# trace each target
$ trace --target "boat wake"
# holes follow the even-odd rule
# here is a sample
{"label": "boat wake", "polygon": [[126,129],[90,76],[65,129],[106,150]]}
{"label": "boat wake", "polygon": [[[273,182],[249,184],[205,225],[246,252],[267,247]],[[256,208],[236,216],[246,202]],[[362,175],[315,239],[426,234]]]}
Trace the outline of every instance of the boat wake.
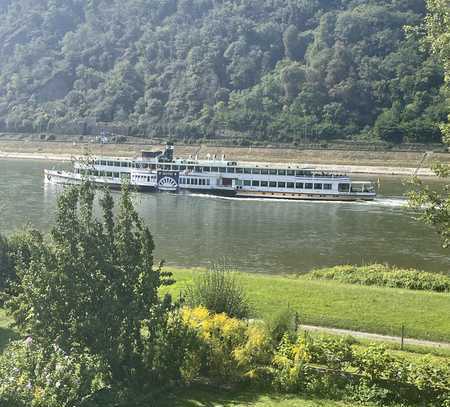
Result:
{"label": "boat wake", "polygon": [[270,198],[248,198],[230,197],[208,194],[185,193],[184,196],[194,197],[198,197],[207,199],[211,199],[231,201],[260,202],[287,202],[295,204],[321,204],[325,205],[329,204],[354,205],[373,206],[394,208],[407,206],[407,199],[400,197],[381,197],[377,198],[372,201],[344,201],[302,200],[283,199],[277,198],[278,199]]}

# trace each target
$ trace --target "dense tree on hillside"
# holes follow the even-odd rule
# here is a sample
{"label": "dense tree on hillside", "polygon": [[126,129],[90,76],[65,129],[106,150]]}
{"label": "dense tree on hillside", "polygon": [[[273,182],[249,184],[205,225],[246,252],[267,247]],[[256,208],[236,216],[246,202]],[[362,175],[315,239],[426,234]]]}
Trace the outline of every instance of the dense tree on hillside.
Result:
{"label": "dense tree on hillside", "polygon": [[250,139],[290,141],[354,137],[358,136],[389,141],[440,141],[442,130],[434,123],[446,121],[447,108],[443,90],[443,70],[437,59],[413,36],[406,38],[403,26],[421,24],[426,13],[423,0],[337,0],[333,1],[313,0],[144,0],[106,1],[69,0],[11,1],[2,0],[0,6],[0,129],[28,131],[58,130],[70,123],[110,122],[123,124],[136,133],[148,136],[165,135],[187,138],[211,137],[237,133]]}

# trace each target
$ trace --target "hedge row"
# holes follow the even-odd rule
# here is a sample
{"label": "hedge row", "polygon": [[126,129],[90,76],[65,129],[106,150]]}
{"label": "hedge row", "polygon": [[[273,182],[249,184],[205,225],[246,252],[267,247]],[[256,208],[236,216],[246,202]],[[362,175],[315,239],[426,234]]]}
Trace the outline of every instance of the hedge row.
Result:
{"label": "hedge row", "polygon": [[401,288],[417,290],[423,290],[439,292],[450,292],[450,275],[422,271],[414,269],[403,269],[380,264],[371,264],[373,265],[361,266],[345,265],[315,270],[305,275],[305,278],[315,280],[332,280],[349,284],[357,284],[371,286]]}

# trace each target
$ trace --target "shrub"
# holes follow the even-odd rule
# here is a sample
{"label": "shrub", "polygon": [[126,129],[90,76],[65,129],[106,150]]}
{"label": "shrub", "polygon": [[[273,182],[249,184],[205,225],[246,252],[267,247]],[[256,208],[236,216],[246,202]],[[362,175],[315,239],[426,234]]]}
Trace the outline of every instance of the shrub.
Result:
{"label": "shrub", "polygon": [[273,368],[274,366],[273,383],[276,390],[287,392],[299,392],[305,384],[308,365],[311,359],[310,349],[305,338],[299,337],[294,343],[291,338],[286,332],[282,338],[273,357]]}
{"label": "shrub", "polygon": [[238,273],[225,265],[214,265],[205,272],[199,273],[194,279],[193,283],[187,287],[184,293],[186,303],[189,307],[194,308],[198,306],[202,306],[215,313],[224,313],[231,317],[239,318],[241,319],[250,317],[252,313],[250,302],[238,277]]}
{"label": "shrub", "polygon": [[426,272],[413,269],[404,269],[378,264],[374,264],[359,267],[350,265],[337,266],[330,268],[315,270],[307,274],[305,278],[317,280],[332,280],[349,284],[356,284],[372,286],[413,289],[416,290],[426,290],[440,292],[450,292],[450,275]]}
{"label": "shrub", "polygon": [[12,342],[0,357],[0,405],[11,407],[61,407],[79,405],[83,399],[93,394],[105,386],[105,368],[97,357],[85,353],[75,355],[67,354],[55,345],[49,349],[45,349],[34,343],[30,337],[23,341]]}
{"label": "shrub", "polygon": [[169,274],[161,271],[161,266],[154,266],[152,253],[154,245],[151,233],[134,210],[130,191],[124,187],[117,212],[113,212],[114,202],[110,193],[106,190],[99,201],[102,211],[103,223],[94,216],[95,189],[89,184],[67,187],[58,198],[56,222],[48,239],[33,235],[28,245],[30,256],[29,265],[21,261],[17,270],[18,282],[12,286],[6,304],[19,329],[32,335],[35,340],[44,346],[55,343],[66,352],[82,354],[86,352],[99,357],[110,367],[111,383],[124,387],[138,383],[142,387],[151,388],[154,378],[160,378],[153,365],[154,358],[148,357],[159,351],[159,338],[163,333],[171,306],[170,301],[162,301],[158,294],[159,287],[172,283]]}
{"label": "shrub", "polygon": [[286,334],[292,338],[296,336],[297,331],[299,322],[298,317],[296,312],[289,308],[285,308],[280,310],[265,320],[265,324],[268,334],[272,340],[275,345],[279,343]]}
{"label": "shrub", "polygon": [[223,313],[219,314],[210,313],[205,307],[197,307],[193,309],[185,308],[183,311],[183,319],[187,325],[196,331],[202,343],[198,350],[200,353],[191,357],[195,360],[202,360],[202,365],[201,370],[210,377],[214,379],[227,379],[233,381],[238,380],[242,375],[242,370],[238,369],[238,363],[235,357],[235,350],[244,346],[246,339],[246,332],[247,326],[243,321],[230,317]]}

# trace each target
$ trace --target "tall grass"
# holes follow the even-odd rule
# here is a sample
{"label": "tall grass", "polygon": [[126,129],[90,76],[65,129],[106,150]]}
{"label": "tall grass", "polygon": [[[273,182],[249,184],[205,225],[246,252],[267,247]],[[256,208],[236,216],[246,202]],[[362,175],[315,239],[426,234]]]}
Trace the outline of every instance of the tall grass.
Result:
{"label": "tall grass", "polygon": [[426,272],[414,269],[403,269],[380,264],[370,264],[372,265],[360,266],[346,265],[338,266],[316,270],[306,274],[304,278],[314,280],[333,280],[341,283],[383,287],[400,288],[440,292],[450,292],[450,275]]}
{"label": "tall grass", "polygon": [[216,264],[205,271],[200,271],[194,275],[193,281],[184,289],[183,296],[186,304],[191,307],[203,306],[216,313],[224,313],[230,316],[242,319],[251,317],[252,312],[252,308],[248,297],[242,285],[238,273],[229,266],[225,264]]}

